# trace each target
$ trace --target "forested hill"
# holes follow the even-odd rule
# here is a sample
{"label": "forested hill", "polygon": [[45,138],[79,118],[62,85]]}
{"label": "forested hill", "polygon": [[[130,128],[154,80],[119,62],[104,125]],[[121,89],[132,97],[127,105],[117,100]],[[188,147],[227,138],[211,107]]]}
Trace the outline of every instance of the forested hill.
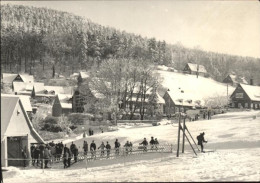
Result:
{"label": "forested hill", "polygon": [[235,56],[217,53],[203,51],[199,49],[189,49],[182,46],[181,44],[173,45],[168,44],[164,41],[160,41],[153,38],[146,38],[109,27],[105,27],[92,22],[81,17],[69,13],[43,8],[39,8],[17,5],[1,5],[1,66],[2,72],[25,72],[37,75],[37,77],[50,77],[54,65],[56,72],[67,75],[82,69],[89,69],[94,65],[99,65],[105,59],[113,57],[118,58],[138,58],[150,60],[151,64],[163,64],[181,70],[187,62],[198,63],[204,65],[212,78],[221,81],[228,73],[232,72],[245,77],[249,81],[250,78],[254,78],[255,82],[260,83],[260,59],[248,57]]}

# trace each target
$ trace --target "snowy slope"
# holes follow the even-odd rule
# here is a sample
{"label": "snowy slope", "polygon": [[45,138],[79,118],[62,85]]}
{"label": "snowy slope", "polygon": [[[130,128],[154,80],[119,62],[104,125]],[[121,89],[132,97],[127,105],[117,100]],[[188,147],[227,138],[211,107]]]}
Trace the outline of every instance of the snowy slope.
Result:
{"label": "snowy slope", "polygon": [[[162,80],[162,83],[161,83],[164,88],[169,89],[174,92],[179,93],[179,88],[184,91],[184,95],[185,94],[191,95],[194,100],[202,100],[213,97],[220,96],[227,96],[227,85],[216,81],[210,78],[206,78],[201,76],[197,77],[196,75],[192,75],[161,70],[157,70]],[[230,96],[233,92],[235,88],[231,86],[228,86],[228,93]]]}
{"label": "snowy slope", "polygon": [[[101,166],[95,167],[88,165],[84,162],[74,164],[71,168],[64,170],[62,167],[58,168],[44,170],[28,168],[27,169],[8,167],[9,171],[3,173],[4,178],[4,182],[79,182],[108,181],[112,182],[117,181],[123,182],[128,181],[132,182],[135,181],[260,181],[260,174],[259,170],[260,164],[260,115],[259,111],[249,111],[245,112],[236,112],[223,114],[214,116],[215,119],[202,121],[190,122],[186,124],[194,137],[204,130],[205,138],[208,142],[205,146],[206,149],[216,149],[215,153],[200,153],[196,158],[192,153],[191,149],[187,146],[185,154],[180,153],[180,157],[176,159],[176,150],[171,154],[161,154],[147,155],[139,158],[131,157],[125,160],[120,159],[105,163]],[[109,141],[111,145],[117,137],[122,144],[127,140],[133,141],[135,146],[144,137],[149,138],[153,136],[158,138],[160,144],[173,144],[176,148],[177,136],[177,124],[172,125],[150,126],[139,127],[125,126],[120,126],[119,131],[100,134],[85,138],[89,143],[94,139],[99,146],[100,141]],[[82,138],[75,142],[78,145],[82,145]]]}

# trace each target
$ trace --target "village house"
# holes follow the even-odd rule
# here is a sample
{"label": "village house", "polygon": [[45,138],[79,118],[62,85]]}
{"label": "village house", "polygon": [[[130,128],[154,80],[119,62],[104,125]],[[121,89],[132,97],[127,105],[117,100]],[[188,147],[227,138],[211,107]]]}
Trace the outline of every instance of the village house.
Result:
{"label": "village house", "polygon": [[238,77],[237,75],[233,74],[229,74],[223,81],[223,83],[226,83],[231,85],[232,86],[237,86],[239,83],[248,84],[244,77]]}
{"label": "village house", "polygon": [[190,63],[187,63],[184,68],[183,71],[185,73],[191,74],[193,75],[197,75],[197,71],[198,73],[198,75],[206,77],[207,76],[207,72],[204,66],[202,65]]}
{"label": "village house", "polygon": [[34,77],[32,75],[24,74],[19,74],[7,73],[3,73],[2,75],[3,83],[6,84],[8,83],[11,84],[14,82],[18,82],[33,83],[34,81]]}
{"label": "village house", "polygon": [[52,110],[52,116],[57,117],[58,117],[64,114],[66,115],[72,112],[72,95],[61,94],[57,94],[55,98],[53,103]]}
{"label": "village house", "polygon": [[242,84],[240,82],[230,97],[232,101],[231,106],[235,108],[241,108],[256,109],[260,109],[260,86],[257,86]]}
{"label": "village house", "polygon": [[[163,114],[163,107],[165,103],[164,99],[156,92],[156,96],[153,96],[152,93],[152,88],[150,88],[146,91],[145,96],[145,100],[142,98],[141,100],[140,86],[139,88],[138,83],[135,88],[133,90],[132,95],[128,90],[127,96],[125,109],[127,110],[125,111],[130,111],[130,108],[136,108],[135,113],[139,115],[139,111],[142,106],[144,107],[144,110],[145,114],[152,113],[154,114],[157,113]],[[150,98],[152,97],[156,98],[155,99],[154,103],[156,104],[152,106],[150,102],[154,99]]]}
{"label": "village house", "polygon": [[12,159],[23,159],[22,154],[22,148],[27,154],[30,158],[30,147],[32,143],[44,143],[44,141],[35,130],[28,116],[21,100],[19,96],[15,97],[5,96],[1,96],[1,154],[1,162],[3,167],[12,166],[23,166],[23,161],[15,160],[9,160]]}
{"label": "village house", "polygon": [[85,71],[80,71],[78,77],[78,86],[80,86],[85,80],[89,78],[89,73]]}
{"label": "village house", "polygon": [[95,103],[96,101],[104,99],[105,97],[104,95],[100,93],[93,89],[90,85],[86,83],[86,85],[79,86],[74,92],[72,99],[72,112],[81,113],[85,112],[86,106],[88,106]]}
{"label": "village house", "polygon": [[[164,113],[168,116],[170,116],[176,113],[181,111],[184,112],[189,109],[199,108],[201,107],[200,105],[201,101],[197,99],[194,99],[191,94],[186,93],[181,90],[177,90],[175,91],[171,90],[167,90],[164,95],[163,97],[165,101],[164,109]],[[183,107],[183,111],[182,109]]]}
{"label": "village house", "polygon": [[19,97],[23,105],[26,112],[29,117],[30,121],[32,118],[32,113],[33,111],[30,100],[31,97],[30,96],[22,95],[5,94],[3,94],[1,93],[1,96],[12,97]]}

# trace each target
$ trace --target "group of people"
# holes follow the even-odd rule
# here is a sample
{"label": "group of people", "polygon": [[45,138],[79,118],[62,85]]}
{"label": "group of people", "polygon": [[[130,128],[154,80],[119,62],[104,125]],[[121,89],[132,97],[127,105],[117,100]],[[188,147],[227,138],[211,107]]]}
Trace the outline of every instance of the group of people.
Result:
{"label": "group of people", "polygon": [[[62,158],[63,158],[64,164],[64,168],[68,167],[70,166],[71,158],[74,157],[75,162],[77,162],[78,152],[79,154],[77,146],[72,142],[71,146],[69,148],[61,142],[55,144],[52,140],[52,142],[45,144],[36,144],[38,145],[32,144],[30,148],[30,149],[32,161],[32,165],[35,166],[39,166],[42,168],[49,168],[49,166],[48,165],[52,163],[54,160],[59,160]],[[22,149],[22,152],[23,158],[25,153]]]}
{"label": "group of people", "polygon": [[33,166],[37,165],[38,167],[40,164],[41,168],[49,168],[48,165],[48,163],[52,161],[52,157],[53,159],[55,153],[55,156],[57,152],[56,150],[56,146],[51,146],[48,144],[39,144],[35,146],[33,143],[30,148],[31,152],[32,164]]}
{"label": "group of people", "polygon": [[[154,137],[151,137],[151,139],[149,143],[151,147],[151,150],[155,149],[156,151],[158,148],[159,143],[156,137],[154,140]],[[147,151],[148,142],[145,137],[144,140],[140,143],[139,144],[139,145],[143,145],[143,150],[146,151]]]}

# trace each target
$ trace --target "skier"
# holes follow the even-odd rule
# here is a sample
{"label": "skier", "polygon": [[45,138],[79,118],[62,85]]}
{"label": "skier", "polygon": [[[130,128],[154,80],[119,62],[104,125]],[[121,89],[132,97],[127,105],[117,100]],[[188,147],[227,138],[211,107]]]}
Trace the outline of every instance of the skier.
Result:
{"label": "skier", "polygon": [[84,155],[87,155],[88,149],[88,145],[87,141],[84,141],[83,146],[84,151]]}
{"label": "skier", "polygon": [[202,134],[201,132],[199,136],[197,136],[198,144],[199,145],[201,146],[201,152],[205,152],[203,151],[204,145],[203,147],[203,142],[206,142],[207,143],[207,141],[205,141],[204,137],[205,133],[203,132]]}
{"label": "skier", "polygon": [[116,139],[115,144],[116,153],[115,151],[116,155],[119,155],[119,151],[120,143],[119,144],[118,139]]}
{"label": "skier", "polygon": [[155,139],[154,141],[153,137],[151,137],[150,144],[151,145],[151,149],[153,149],[155,144]]}
{"label": "skier", "polygon": [[90,146],[90,147],[92,158],[96,157],[95,153],[96,149],[96,145],[94,141],[95,140],[93,140]]}
{"label": "skier", "polygon": [[104,155],[104,150],[105,146],[103,141],[100,146],[99,145],[98,149],[101,149],[101,153],[100,156],[103,157]]}
{"label": "skier", "polygon": [[107,158],[109,158],[111,147],[108,141],[107,142],[106,148],[107,152]]}
{"label": "skier", "polygon": [[144,152],[145,151],[147,151],[147,147],[148,143],[146,139],[145,137],[142,143],[139,143],[139,145],[143,145]]}

